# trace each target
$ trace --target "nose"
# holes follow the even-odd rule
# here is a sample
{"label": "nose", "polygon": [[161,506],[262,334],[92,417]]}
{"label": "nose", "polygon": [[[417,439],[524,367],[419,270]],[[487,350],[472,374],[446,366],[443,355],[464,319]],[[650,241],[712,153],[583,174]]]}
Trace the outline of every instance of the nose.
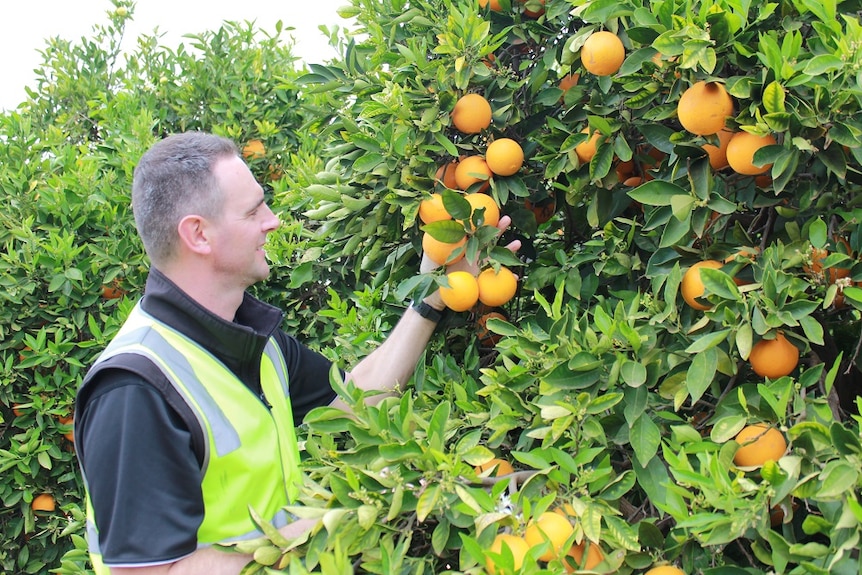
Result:
{"label": "nose", "polygon": [[268,204],[265,204],[266,213],[265,224],[265,230],[269,232],[273,231],[279,228],[281,224],[279,217],[273,212]]}

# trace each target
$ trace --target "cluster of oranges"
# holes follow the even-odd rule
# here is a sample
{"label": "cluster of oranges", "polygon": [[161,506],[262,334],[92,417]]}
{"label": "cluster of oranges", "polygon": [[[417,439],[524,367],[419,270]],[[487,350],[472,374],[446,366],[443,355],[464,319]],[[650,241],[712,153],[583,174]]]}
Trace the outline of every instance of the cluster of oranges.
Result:
{"label": "cluster of oranges", "polygon": [[771,168],[771,164],[755,165],[753,159],[756,151],[766,146],[777,144],[773,134],[756,134],[744,131],[733,132],[726,128],[726,121],[734,114],[734,101],[720,82],[698,81],[683,92],[677,104],[677,118],[684,129],[695,135],[708,137],[718,144],[708,143],[703,146],[709,157],[710,165],[717,171],[729,166],[735,172],[742,175],[757,176],[765,173]]}
{"label": "cluster of oranges", "polygon": [[[759,376],[774,379],[791,374],[797,367],[800,357],[799,349],[780,332],[775,332],[774,337],[761,339],[753,345],[748,358],[749,363],[753,371]],[[701,274],[701,269],[721,269],[724,265],[717,260],[707,259],[693,264],[684,272],[680,287],[680,292],[685,302],[694,309],[704,311],[712,308],[712,304],[702,298],[706,290]]]}
{"label": "cluster of oranges", "polygon": [[[626,55],[625,48],[620,38],[611,32],[602,30],[590,33],[580,50],[581,66],[595,76],[609,76],[617,72],[621,67]],[[590,137],[575,147],[575,152],[581,164],[590,162],[595,155],[603,134],[597,130],[590,131],[588,126],[581,131]],[[561,79],[559,86],[565,92],[578,82],[579,74],[569,74]]]}
{"label": "cluster of oranges", "polygon": [[[522,12],[525,17],[536,19],[543,15],[545,11],[544,8],[545,0],[518,0],[518,4],[522,5]],[[487,8],[496,12],[502,12],[503,7],[498,0],[479,0],[478,3],[481,9],[486,9]]]}
{"label": "cluster of oranges", "polygon": [[[427,257],[439,265],[450,265],[464,258],[469,234],[475,232],[479,225],[497,226],[500,219],[500,209],[493,197],[488,193],[493,176],[512,176],[520,170],[524,162],[524,152],[520,145],[511,138],[498,138],[490,142],[483,155],[477,154],[466,156],[439,166],[434,180],[448,190],[460,192],[469,205],[469,216],[460,220],[464,230],[456,241],[444,241],[425,231],[422,238],[422,248]],[[443,301],[453,311],[468,311],[478,303],[493,307],[504,305],[514,297],[517,289],[517,276],[504,265],[485,268],[477,277],[466,271],[452,271],[447,274],[445,285],[440,290]],[[492,106],[482,94],[468,93],[459,98],[450,114],[452,125],[464,135],[480,134],[492,124]],[[426,225],[454,219],[447,206],[442,193],[436,192],[419,202],[418,218]]]}
{"label": "cluster of oranges", "polygon": [[511,554],[514,571],[520,569],[530,551],[536,549],[537,557],[540,561],[549,562],[559,558],[563,563],[567,573],[593,569],[605,559],[604,553],[598,543],[585,539],[580,542],[573,542],[575,528],[570,518],[574,516],[574,510],[568,505],[563,508],[558,508],[553,511],[546,511],[529,521],[523,530],[523,534],[504,532],[498,533],[490,546],[486,566],[488,572],[494,574],[498,572],[496,557]]}

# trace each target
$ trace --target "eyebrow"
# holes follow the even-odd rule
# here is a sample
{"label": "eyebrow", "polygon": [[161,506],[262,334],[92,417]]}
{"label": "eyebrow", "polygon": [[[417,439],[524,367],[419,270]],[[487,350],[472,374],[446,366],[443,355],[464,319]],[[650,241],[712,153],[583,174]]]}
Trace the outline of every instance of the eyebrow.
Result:
{"label": "eyebrow", "polygon": [[259,200],[259,201],[254,204],[245,214],[249,215],[253,214],[256,210],[260,208],[260,206],[266,203],[266,198],[262,195]]}

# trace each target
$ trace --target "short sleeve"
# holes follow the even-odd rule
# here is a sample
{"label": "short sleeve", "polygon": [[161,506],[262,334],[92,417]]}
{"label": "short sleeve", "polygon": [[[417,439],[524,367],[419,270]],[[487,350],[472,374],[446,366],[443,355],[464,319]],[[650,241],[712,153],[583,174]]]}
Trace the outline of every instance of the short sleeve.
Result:
{"label": "short sleeve", "polygon": [[171,562],[193,553],[197,547],[197,532],[204,514],[200,469],[194,452],[188,427],[157,390],[132,373],[107,370],[91,383],[94,387],[76,421],[80,463],[84,471],[99,533],[99,542],[104,563],[109,566],[130,566]]}
{"label": "short sleeve", "polygon": [[329,372],[333,363],[321,354],[312,350],[300,342],[294,337],[278,331],[278,338],[286,360],[288,371],[291,404],[293,411],[294,423],[299,426],[308,412],[315,408],[328,405],[336,398],[336,394],[329,383]]}

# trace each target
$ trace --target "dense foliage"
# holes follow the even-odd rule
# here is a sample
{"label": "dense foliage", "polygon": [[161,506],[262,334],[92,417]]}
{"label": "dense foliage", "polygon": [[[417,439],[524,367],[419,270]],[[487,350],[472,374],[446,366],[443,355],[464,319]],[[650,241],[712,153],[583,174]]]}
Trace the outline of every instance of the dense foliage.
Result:
{"label": "dense foliage", "polygon": [[[505,238],[518,236],[525,246],[513,259],[486,228],[471,232],[466,251],[514,267],[521,278],[518,296],[487,324],[501,339],[479,337],[476,322],[488,309],[449,315],[404,395],[366,408],[359,393],[333,376],[333,385],[356,406],[355,418],[326,408],[310,413],[302,428],[308,480],[297,514],[323,518],[322,527],[307,540],[286,541],[276,533],[235,547],[256,557],[248,572],[393,573],[484,572],[488,557],[509,573],[513,557],[486,552],[497,532],[523,533],[528,522],[548,509],[568,509],[574,529],[568,544],[587,540],[604,551],[597,572],[639,572],[664,561],[691,573],[859,573],[862,526],[862,451],[859,359],[862,264],[858,200],[862,177],[862,29],[859,2],[784,0],[759,5],[733,0],[499,0],[499,11],[468,0],[352,0],[341,11],[354,28],[341,39],[341,58],[298,73],[284,40],[232,22],[173,51],[146,37],[127,60],[117,48],[134,6],[116,0],[107,24],[79,44],[51,41],[37,88],[22,107],[2,117],[0,186],[8,200],[2,210],[2,363],[0,444],[2,565],[9,572],[47,572],[84,570],[80,481],[66,434],[73,393],[94,353],[110,338],[139,292],[146,269],[128,211],[129,178],[137,156],[163,133],[201,128],[266,147],[249,164],[270,189],[284,222],[269,248],[276,270],[259,294],[287,310],[286,326],[346,367],[383,339],[407,302],[443,279],[440,273],[418,275],[421,234],[464,235],[448,224],[424,226],[416,219],[419,201],[441,187],[433,179],[438,166],[484,150],[492,140],[507,136],[522,144],[527,164],[512,176],[493,178],[489,192],[515,221]],[[754,164],[771,166],[764,178],[712,167],[702,145],[718,140],[682,128],[676,105],[687,88],[699,80],[721,82],[735,102],[727,129],[775,136],[775,144],[756,152]],[[735,465],[736,434],[748,424],[762,422],[779,429],[790,444],[784,456],[756,467]],[[609,30],[623,41],[627,57],[618,72],[600,78],[583,69],[580,49],[593,30]],[[747,361],[757,343],[781,333],[799,350],[800,363],[788,376],[761,377]],[[460,134],[448,114],[466,92],[482,93],[493,106],[493,123],[478,135]],[[704,259],[720,263],[700,274],[706,293],[697,310],[683,300],[685,271]],[[537,563],[541,548],[531,551],[522,573],[560,573],[565,557]],[[515,473],[491,478],[474,468],[494,457],[510,461]],[[577,152],[587,129],[601,133],[594,157],[583,161]],[[33,512],[29,502],[45,491],[57,498],[58,510]],[[552,218],[537,220],[535,206],[551,206]],[[559,82],[572,72],[579,80],[565,91]]]}
{"label": "dense foliage", "polygon": [[[117,2],[91,36],[74,43],[57,37],[47,41],[37,83],[21,106],[0,116],[0,186],[4,200],[0,216],[0,355],[3,373],[0,388],[0,492],[4,505],[0,518],[0,572],[9,573],[55,573],[66,550],[77,547],[68,560],[72,572],[84,565],[82,487],[70,437],[74,393],[94,355],[109,341],[143,288],[147,266],[132,220],[129,199],[132,170],[140,154],[162,135],[181,130],[206,129],[232,137],[241,147],[251,139],[266,139],[266,160],[251,160],[264,182],[274,173],[291,172],[271,187],[303,182],[303,167],[289,168],[295,151],[302,143],[311,155],[315,140],[303,131],[303,116],[295,81],[297,64],[280,23],[272,34],[246,23],[225,23],[218,31],[203,31],[176,48],[164,47],[155,36],[141,37],[133,50],[120,51],[125,26],[134,14],[130,2]],[[301,242],[302,228],[286,216],[286,225],[277,236],[283,258]],[[44,492],[56,501],[56,511],[33,511],[31,501]]]}

